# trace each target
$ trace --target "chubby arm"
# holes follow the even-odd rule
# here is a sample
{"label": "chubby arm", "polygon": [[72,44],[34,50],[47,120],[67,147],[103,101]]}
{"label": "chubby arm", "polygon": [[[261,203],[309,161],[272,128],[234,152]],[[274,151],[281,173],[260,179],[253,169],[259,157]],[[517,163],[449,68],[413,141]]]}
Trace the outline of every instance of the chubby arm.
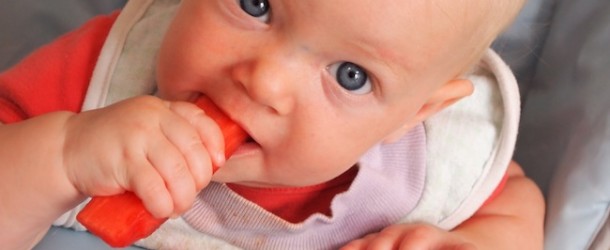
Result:
{"label": "chubby arm", "polygon": [[503,191],[493,200],[477,211],[474,216],[457,227],[453,232],[476,245],[480,249],[543,249],[543,228],[545,205],[541,192],[533,181],[525,176],[523,171],[517,163],[511,162],[508,169],[508,179]]}
{"label": "chubby arm", "polygon": [[378,233],[368,235],[347,245],[344,249],[543,249],[543,241],[544,201],[540,191],[533,181],[527,178],[519,165],[511,161],[507,171],[508,179],[504,188],[499,195],[479,209],[472,217],[454,229],[448,232],[427,224],[399,224],[388,227]]}
{"label": "chubby arm", "polygon": [[64,212],[80,202],[85,198],[70,182],[63,168],[61,154],[64,124],[72,114],[68,112],[59,112],[38,117],[22,122],[9,125],[0,125],[0,201],[0,243],[8,249],[30,249],[46,232],[53,221]]}

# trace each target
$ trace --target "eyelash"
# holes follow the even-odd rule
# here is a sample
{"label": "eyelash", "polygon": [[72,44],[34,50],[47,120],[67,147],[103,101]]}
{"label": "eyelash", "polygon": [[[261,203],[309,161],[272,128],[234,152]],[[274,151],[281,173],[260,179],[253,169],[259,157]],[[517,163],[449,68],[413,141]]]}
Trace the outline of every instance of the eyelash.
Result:
{"label": "eyelash", "polygon": [[265,1],[267,4],[265,12],[267,12],[260,15],[261,16],[256,16],[249,13],[244,9],[243,3],[242,1],[244,0],[236,0],[236,4],[238,5],[242,12],[249,16],[249,17],[257,19],[259,22],[266,23],[266,24],[269,23],[272,10],[271,5],[268,0]]}
{"label": "eyelash", "polygon": [[[327,67],[327,70],[336,83],[345,91],[351,94],[356,95],[366,95],[373,92],[374,88],[372,79],[369,72],[358,64],[351,63],[351,62],[342,61],[334,63]],[[350,86],[345,86],[340,80],[340,74],[345,72],[338,72],[342,69],[346,69],[347,66],[347,69],[351,69],[350,73],[354,73],[354,71],[359,71],[363,75],[357,74],[349,74],[347,77],[354,79],[357,78],[364,78],[364,82],[365,81],[361,87],[356,86],[356,89],[349,89]]]}

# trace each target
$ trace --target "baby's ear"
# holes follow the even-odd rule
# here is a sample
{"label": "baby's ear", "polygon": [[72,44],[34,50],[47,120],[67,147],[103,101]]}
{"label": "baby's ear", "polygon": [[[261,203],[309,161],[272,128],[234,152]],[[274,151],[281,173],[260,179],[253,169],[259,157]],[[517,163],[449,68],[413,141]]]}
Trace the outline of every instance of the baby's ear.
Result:
{"label": "baby's ear", "polygon": [[384,141],[386,143],[394,142],[403,136],[413,127],[417,124],[424,121],[429,117],[441,111],[464,97],[471,95],[474,89],[472,83],[466,79],[455,79],[446,83],[436,90],[424,105],[420,109],[415,116],[400,128],[389,135]]}
{"label": "baby's ear", "polygon": [[463,98],[472,94],[474,90],[472,83],[466,79],[455,79],[448,82],[443,85],[433,93],[426,103],[423,105],[414,118],[417,123],[421,122],[425,120],[429,117],[439,112]]}

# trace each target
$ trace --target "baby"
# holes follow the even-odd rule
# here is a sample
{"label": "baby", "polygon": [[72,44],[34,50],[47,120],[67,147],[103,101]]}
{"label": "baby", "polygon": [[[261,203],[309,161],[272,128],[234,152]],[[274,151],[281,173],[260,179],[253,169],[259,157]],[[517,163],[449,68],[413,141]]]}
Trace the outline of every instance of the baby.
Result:
{"label": "baby", "polygon": [[[291,1],[241,0],[183,0],[179,3],[157,0],[177,9],[156,54],[155,93],[146,91],[123,98],[111,105],[81,112],[91,101],[91,95],[102,87],[88,82],[100,74],[99,61],[109,60],[103,49],[113,46],[114,30],[120,28],[122,12],[100,17],[42,49],[0,76],[0,122],[0,153],[1,199],[0,242],[11,249],[31,248],[43,236],[53,221],[91,196],[112,195],[131,190],[138,195],[153,216],[177,218],[141,244],[146,247],[165,248],[192,246],[169,244],[171,237],[184,237],[180,244],[195,238],[246,248],[398,249],[536,249],[542,247],[543,201],[537,189],[513,162],[507,169],[505,185],[469,218],[450,230],[415,218],[409,224],[400,219],[416,207],[425,184],[425,131],[421,123],[473,92],[473,85],[465,76],[478,63],[492,41],[510,23],[524,2],[517,0],[419,1],[321,0]],[[363,194],[376,183],[366,183],[370,173],[363,159],[377,145],[392,145],[398,142],[408,145],[404,161],[382,169],[390,177],[408,173],[410,178],[387,182],[380,193],[399,195],[398,212],[383,208],[371,194],[350,200],[353,194]],[[207,96],[249,133],[250,138],[229,160],[224,157],[221,129],[192,103],[201,96]],[[134,86],[128,76],[105,92],[119,93]],[[352,217],[365,220],[352,230]],[[365,203],[364,214],[349,212]],[[232,237],[236,232],[246,233],[251,237]],[[212,176],[212,165],[222,167]],[[403,192],[392,187],[408,187]]]}

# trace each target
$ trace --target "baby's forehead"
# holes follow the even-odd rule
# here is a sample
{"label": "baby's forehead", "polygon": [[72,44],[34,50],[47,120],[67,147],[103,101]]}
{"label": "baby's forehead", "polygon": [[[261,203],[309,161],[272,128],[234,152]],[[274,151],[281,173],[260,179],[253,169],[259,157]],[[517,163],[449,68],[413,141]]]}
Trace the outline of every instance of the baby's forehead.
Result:
{"label": "baby's forehead", "polygon": [[[393,33],[393,37],[400,37],[400,35],[415,39],[426,31],[435,32],[438,37],[444,35],[444,33],[453,32],[476,26],[485,26],[490,22],[481,22],[478,13],[482,10],[481,7],[468,9],[469,5],[459,3],[472,2],[478,2],[483,0],[467,0],[463,1],[445,0],[403,0],[399,1],[393,0],[309,0],[301,2],[309,2],[306,7],[310,8],[307,21],[312,25],[327,26],[337,32],[353,31],[352,37],[364,39],[387,35],[387,31]],[[375,39],[368,39],[374,42]]]}
{"label": "baby's forehead", "polygon": [[387,58],[395,58],[405,54],[411,54],[416,51],[420,52],[435,48],[441,40],[446,44],[459,40],[460,31],[466,29],[466,25],[480,25],[482,24],[466,23],[459,16],[465,14],[463,6],[454,3],[463,1],[423,1],[404,0],[399,1],[389,0],[354,0],[350,1],[342,0],[334,0],[322,2],[317,10],[311,13],[316,25],[321,25],[332,31],[334,37],[347,43],[358,43],[371,47],[380,55]]}

